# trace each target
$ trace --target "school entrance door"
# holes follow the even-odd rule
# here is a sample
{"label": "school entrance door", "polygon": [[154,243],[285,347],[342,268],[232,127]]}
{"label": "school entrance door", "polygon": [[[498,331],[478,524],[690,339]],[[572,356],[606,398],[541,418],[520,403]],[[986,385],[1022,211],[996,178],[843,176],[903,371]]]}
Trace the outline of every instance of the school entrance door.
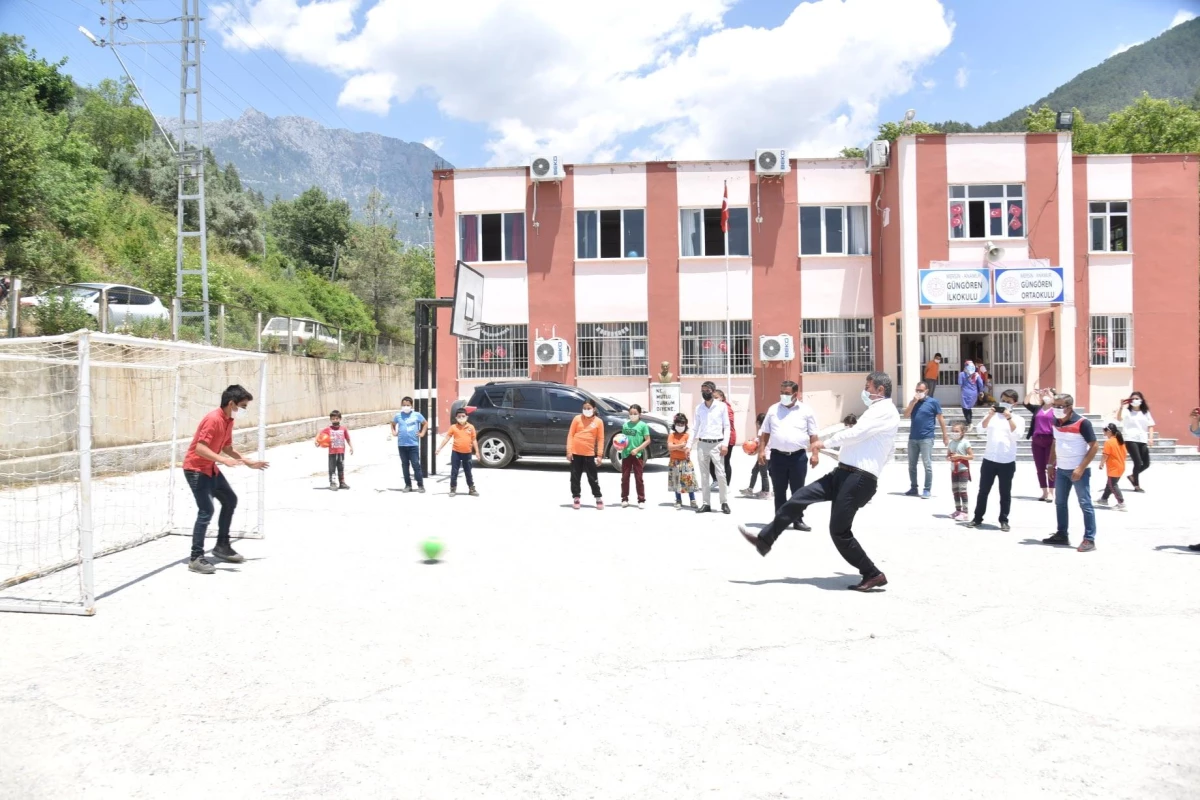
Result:
{"label": "school entrance door", "polygon": [[966,318],[921,318],[921,356],[923,365],[939,351],[943,358],[935,397],[946,406],[958,406],[962,400],[957,378],[966,359],[987,366],[994,386],[993,392],[996,397],[1005,389],[1014,389],[1023,399],[1025,380],[1025,355],[1023,335],[1023,319],[1019,317],[970,317]]}

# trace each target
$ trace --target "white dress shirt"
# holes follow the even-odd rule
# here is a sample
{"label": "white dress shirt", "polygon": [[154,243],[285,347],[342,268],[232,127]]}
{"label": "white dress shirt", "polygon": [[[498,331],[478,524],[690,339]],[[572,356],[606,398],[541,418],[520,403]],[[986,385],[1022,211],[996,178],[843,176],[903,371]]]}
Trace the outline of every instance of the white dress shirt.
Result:
{"label": "white dress shirt", "polygon": [[997,412],[991,415],[991,420],[984,427],[984,421],[979,422],[979,429],[986,434],[986,443],[984,459],[996,463],[1004,464],[1015,463],[1018,443],[1024,434],[1024,421],[1015,414],[1012,419],[1013,426],[1001,413]]}
{"label": "white dress shirt", "polygon": [[836,433],[824,442],[825,446],[841,448],[838,458],[841,464],[862,470],[878,477],[886,463],[891,460],[900,419],[899,411],[890,398],[882,398],[872,403],[859,418],[856,425]]}
{"label": "white dress shirt", "polygon": [[695,438],[701,440],[717,440],[727,443],[730,435],[729,424],[729,413],[726,404],[714,398],[711,407],[702,402],[697,407],[693,424]]}
{"label": "white dress shirt", "polygon": [[810,436],[819,436],[819,430],[816,418],[810,407],[797,399],[791,406],[785,406],[780,403],[773,404],[766,414],[759,434],[769,434],[768,448],[786,453],[807,449],[810,441]]}

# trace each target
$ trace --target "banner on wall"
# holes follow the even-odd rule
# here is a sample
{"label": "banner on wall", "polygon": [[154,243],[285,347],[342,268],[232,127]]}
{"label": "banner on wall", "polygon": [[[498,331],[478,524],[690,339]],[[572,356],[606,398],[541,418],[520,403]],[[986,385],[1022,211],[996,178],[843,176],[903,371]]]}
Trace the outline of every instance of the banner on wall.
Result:
{"label": "banner on wall", "polygon": [[919,269],[919,286],[920,304],[931,306],[987,305],[991,302],[990,277],[988,269]]}
{"label": "banner on wall", "polygon": [[995,303],[1000,304],[1010,304],[1029,305],[1063,303],[1065,294],[1063,271],[1062,267],[1042,267],[1040,268],[998,268],[995,272]]}

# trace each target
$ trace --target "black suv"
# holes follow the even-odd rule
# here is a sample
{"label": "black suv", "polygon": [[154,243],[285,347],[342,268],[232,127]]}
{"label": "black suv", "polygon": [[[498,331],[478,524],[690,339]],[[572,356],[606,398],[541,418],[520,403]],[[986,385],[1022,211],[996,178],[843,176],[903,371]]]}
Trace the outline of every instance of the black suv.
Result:
{"label": "black suv", "polygon": [[[507,467],[517,458],[528,456],[564,456],[568,432],[573,418],[580,413],[584,399],[592,401],[605,427],[609,460],[614,469],[620,470],[619,455],[611,442],[628,418],[628,414],[581,388],[548,381],[506,381],[488,383],[475,389],[468,402],[456,401],[451,408],[455,412],[465,406],[470,422],[476,427],[483,466],[500,468]],[[668,421],[644,414],[641,418],[651,430],[651,443],[647,453],[647,458],[663,458],[667,456]]]}

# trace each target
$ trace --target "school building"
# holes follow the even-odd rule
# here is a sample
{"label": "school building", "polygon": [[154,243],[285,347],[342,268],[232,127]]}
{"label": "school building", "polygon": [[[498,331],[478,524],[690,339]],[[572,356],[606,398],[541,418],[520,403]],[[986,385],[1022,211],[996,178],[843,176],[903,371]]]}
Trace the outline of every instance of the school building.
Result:
{"label": "school building", "polygon": [[[861,409],[863,374],[881,368],[897,378],[896,402],[905,403],[927,360],[937,351],[945,357],[936,396],[947,405],[958,403],[957,374],[965,358],[986,364],[998,389],[1054,386],[1075,396],[1078,406],[1110,415],[1134,387],[1146,394],[1163,435],[1180,436],[1200,396],[1200,227],[1197,155],[1072,155],[1069,133],[910,135],[893,142],[884,160],[788,159],[764,170],[762,160],[557,165],[555,180],[533,180],[530,168],[462,169],[433,172],[438,296],[452,296],[457,259],[486,276],[480,342],[452,339],[445,320],[439,329],[438,393],[444,415],[452,401],[491,379],[531,378],[577,384],[599,395],[644,404],[664,360],[681,384],[681,407],[694,410],[702,380],[731,385],[740,434],[776,398],[781,380],[796,380],[824,426]],[[566,362],[538,364],[535,343],[554,339],[570,346]],[[728,188],[728,231],[721,230],[721,206]]]}

